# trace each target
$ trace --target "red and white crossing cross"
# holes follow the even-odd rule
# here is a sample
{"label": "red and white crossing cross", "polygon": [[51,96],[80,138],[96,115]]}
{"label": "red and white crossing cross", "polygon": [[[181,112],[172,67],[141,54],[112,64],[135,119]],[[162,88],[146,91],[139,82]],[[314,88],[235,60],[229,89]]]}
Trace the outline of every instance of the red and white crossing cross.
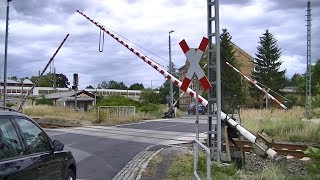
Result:
{"label": "red and white crossing cross", "polygon": [[211,86],[209,82],[199,64],[199,62],[204,52],[204,51],[208,44],[208,39],[204,37],[203,38],[198,49],[194,48],[189,48],[185,40],[183,39],[179,44],[182,50],[187,58],[187,60],[190,64],[190,65],[182,84],[180,88],[181,90],[186,91],[189,85],[194,74],[196,74],[197,78],[199,79],[200,83],[203,88],[203,90],[207,90],[212,87]]}

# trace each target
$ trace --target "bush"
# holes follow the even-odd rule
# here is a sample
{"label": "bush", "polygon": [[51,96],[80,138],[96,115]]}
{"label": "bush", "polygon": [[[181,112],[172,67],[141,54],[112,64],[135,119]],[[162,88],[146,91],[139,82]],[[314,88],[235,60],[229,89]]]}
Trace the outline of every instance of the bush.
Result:
{"label": "bush", "polygon": [[41,98],[43,99],[36,99],[35,102],[36,105],[53,105],[53,100],[48,100],[50,99]]}
{"label": "bush", "polygon": [[8,102],[5,104],[7,105],[5,106],[10,108],[16,104],[9,102]]}
{"label": "bush", "polygon": [[111,96],[100,98],[98,98],[97,103],[98,106],[134,106],[139,107],[141,106],[139,102],[129,98],[123,97],[125,96],[115,95],[111,95]]}
{"label": "bush", "polygon": [[312,175],[316,175],[320,176],[320,149],[318,148],[312,147],[308,147],[308,149],[307,149],[303,152],[311,158],[311,162],[309,162],[308,166],[307,164],[307,169]]}

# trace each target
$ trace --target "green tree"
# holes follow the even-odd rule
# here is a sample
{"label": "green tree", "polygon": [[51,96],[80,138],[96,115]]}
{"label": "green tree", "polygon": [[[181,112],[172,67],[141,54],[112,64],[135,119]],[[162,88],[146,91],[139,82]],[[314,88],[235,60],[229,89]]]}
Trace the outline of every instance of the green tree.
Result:
{"label": "green tree", "polygon": [[318,59],[316,63],[312,68],[312,77],[311,75],[312,79],[311,79],[312,81],[312,93],[313,95],[317,95],[320,94],[320,59]]}
{"label": "green tree", "polygon": [[136,83],[132,84],[129,88],[131,90],[143,90],[144,89],[144,85],[141,83]]}
{"label": "green tree", "polygon": [[117,82],[112,80],[110,81],[109,81],[108,85],[108,89],[120,89],[125,90],[129,88],[122,82]]}
{"label": "green tree", "polygon": [[[279,70],[282,63],[279,58],[281,57],[281,49],[277,46],[277,41],[273,34],[270,33],[268,28],[260,38],[259,44],[257,48],[256,58],[254,58],[254,64],[253,79],[263,84],[273,90],[279,93],[279,89],[283,89],[286,85],[286,81],[285,74],[286,70],[281,71]],[[264,95],[255,88],[253,88],[254,93],[259,100]]]}
{"label": "green tree", "polygon": [[230,104],[235,94],[241,103],[245,101],[246,97],[245,92],[245,88],[244,90],[245,84],[241,81],[241,77],[238,73],[227,66],[226,62],[228,62],[237,68],[239,68],[239,63],[238,65],[235,56],[234,46],[232,42],[232,37],[228,31],[226,30],[228,29],[222,29],[222,33],[220,36],[220,46],[221,68],[221,88],[222,106],[225,107]]}
{"label": "green tree", "polygon": [[95,88],[91,85],[90,85],[85,88],[86,89],[93,89]]}
{"label": "green tree", "polygon": [[[159,93],[160,103],[164,104],[168,103],[168,101],[167,97],[169,97],[170,85],[171,81],[167,80],[160,86],[159,91]],[[174,99],[176,100],[179,96],[179,87],[173,84],[173,89]],[[177,69],[175,64],[173,62],[172,64],[172,75],[177,78],[179,77],[178,69]]]}
{"label": "green tree", "polygon": [[[66,88],[70,84],[67,77],[63,74],[59,74],[47,73],[47,74],[42,76],[39,81],[37,86],[40,87],[53,87],[54,85],[54,74],[56,77],[56,87],[62,88]],[[33,76],[29,79],[35,84],[38,77],[38,76]]]}
{"label": "green tree", "polygon": [[67,88],[70,84],[67,77],[63,74],[55,74],[56,78],[56,87],[63,88]]}
{"label": "green tree", "polygon": [[158,104],[160,103],[159,94],[154,91],[150,89],[146,89],[142,91],[140,95],[140,102],[146,104]]}
{"label": "green tree", "polygon": [[108,83],[106,81],[102,81],[100,85],[99,83],[97,88],[100,89],[108,89]]}
{"label": "green tree", "polygon": [[291,84],[295,89],[297,92],[303,94],[305,91],[305,85],[306,81],[304,76],[297,73],[296,73],[292,76],[291,80]]}

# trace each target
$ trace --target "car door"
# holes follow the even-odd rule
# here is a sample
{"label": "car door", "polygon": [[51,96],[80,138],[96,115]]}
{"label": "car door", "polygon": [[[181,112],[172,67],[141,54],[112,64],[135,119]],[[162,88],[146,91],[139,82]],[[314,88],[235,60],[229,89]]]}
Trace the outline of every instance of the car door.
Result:
{"label": "car door", "polygon": [[29,152],[32,157],[33,162],[38,166],[37,179],[40,180],[56,180],[63,179],[64,173],[64,160],[63,156],[59,155],[60,154],[53,153],[53,149],[49,138],[45,132],[35,123],[31,120],[27,118],[23,117],[14,117],[15,122],[20,126],[21,132],[23,138],[27,146]]}
{"label": "car door", "polygon": [[17,130],[17,128],[9,116],[0,116],[0,179],[14,179],[18,180],[29,179],[31,180],[36,179],[36,175],[37,171],[36,166],[34,166],[32,159],[27,155],[25,145],[19,136]]}

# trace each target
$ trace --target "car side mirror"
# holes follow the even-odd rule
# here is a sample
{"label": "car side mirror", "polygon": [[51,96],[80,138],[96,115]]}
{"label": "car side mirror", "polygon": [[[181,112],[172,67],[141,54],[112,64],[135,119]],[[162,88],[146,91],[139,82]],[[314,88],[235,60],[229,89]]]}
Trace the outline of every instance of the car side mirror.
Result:
{"label": "car side mirror", "polygon": [[57,140],[54,140],[53,143],[54,151],[62,151],[64,148],[64,144],[61,142]]}

